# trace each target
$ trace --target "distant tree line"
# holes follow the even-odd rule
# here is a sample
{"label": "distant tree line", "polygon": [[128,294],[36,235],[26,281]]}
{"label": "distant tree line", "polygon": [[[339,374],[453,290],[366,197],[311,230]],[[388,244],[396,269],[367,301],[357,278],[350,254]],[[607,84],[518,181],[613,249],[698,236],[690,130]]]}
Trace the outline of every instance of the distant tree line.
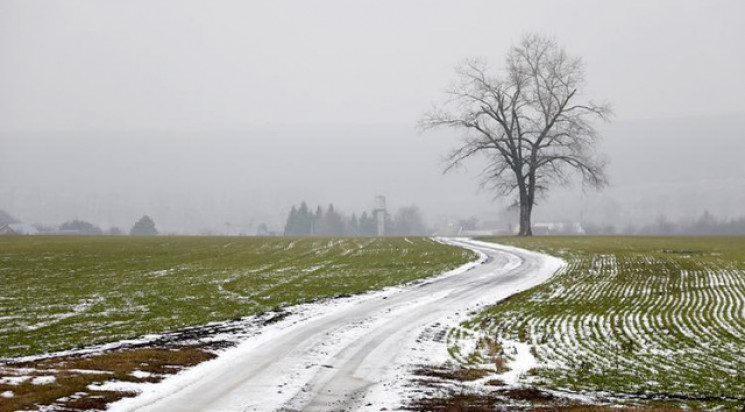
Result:
{"label": "distant tree line", "polygon": [[[106,230],[103,230],[98,226],[85,220],[75,219],[61,223],[58,227],[39,225],[34,226],[43,234],[76,235],[108,235],[117,236],[126,234],[123,230],[117,227],[113,226]],[[128,235],[145,236],[158,235],[158,231],[155,226],[155,223],[149,216],[145,215],[134,223]]]}
{"label": "distant tree line", "polygon": [[661,215],[651,224],[637,226],[630,224],[619,230],[611,225],[601,225],[585,224],[584,228],[587,234],[613,234],[636,235],[745,235],[745,216],[743,217],[728,219],[721,219],[717,218],[706,210],[699,218],[693,219],[683,220],[675,222],[669,220],[665,216]]}
{"label": "distant tree line", "polygon": [[81,220],[76,219],[74,220],[62,223],[59,227],[59,232],[64,232],[77,234],[92,235],[100,235],[104,232],[97,226],[89,222]]}
{"label": "distant tree line", "polygon": [[[288,215],[284,231],[284,236],[376,236],[378,232],[376,215],[364,211],[359,215],[355,213],[348,217],[336,210],[332,203],[325,209],[320,206],[316,207],[315,211],[308,207],[307,202],[301,202],[300,206],[293,205]],[[416,205],[399,208],[393,217],[386,212],[384,218],[386,235],[427,235],[430,231],[425,224],[420,211]]]}

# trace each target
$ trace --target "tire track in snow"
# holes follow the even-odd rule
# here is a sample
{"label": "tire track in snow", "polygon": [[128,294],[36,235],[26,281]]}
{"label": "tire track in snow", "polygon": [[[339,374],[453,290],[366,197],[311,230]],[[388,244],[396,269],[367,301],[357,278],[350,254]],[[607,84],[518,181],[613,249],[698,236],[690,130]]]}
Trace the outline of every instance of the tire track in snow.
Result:
{"label": "tire track in snow", "polygon": [[264,333],[224,352],[220,357],[146,388],[140,396],[112,404],[111,411],[267,411],[283,409],[315,411],[392,409],[411,394],[407,385],[410,369],[423,362],[439,363],[448,357],[445,343],[419,339],[433,326],[456,325],[464,319],[469,311],[494,302],[544,281],[563,265],[563,261],[533,252],[481,242],[460,239],[442,241],[477,251],[482,256],[478,264],[470,264],[420,284],[356,297],[335,306],[317,308],[318,313],[302,322],[290,319],[269,326]]}

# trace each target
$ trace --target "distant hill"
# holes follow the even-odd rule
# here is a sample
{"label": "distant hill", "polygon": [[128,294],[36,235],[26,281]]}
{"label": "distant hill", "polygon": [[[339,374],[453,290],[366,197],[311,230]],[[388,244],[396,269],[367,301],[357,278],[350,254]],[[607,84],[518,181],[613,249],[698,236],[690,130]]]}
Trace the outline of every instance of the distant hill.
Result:
{"label": "distant hill", "polygon": [[20,221],[15,218],[11,215],[3,210],[0,210],[0,226],[6,225],[7,224],[20,223]]}

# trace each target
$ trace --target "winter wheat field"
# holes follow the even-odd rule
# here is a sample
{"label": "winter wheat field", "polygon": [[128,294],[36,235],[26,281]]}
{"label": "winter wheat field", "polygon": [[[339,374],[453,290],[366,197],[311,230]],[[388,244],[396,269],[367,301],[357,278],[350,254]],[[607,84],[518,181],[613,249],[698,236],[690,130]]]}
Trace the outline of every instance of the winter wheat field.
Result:
{"label": "winter wheat field", "polygon": [[567,394],[584,396],[595,403],[640,405],[661,404],[707,409],[741,409],[745,400],[745,242],[744,237],[539,237],[526,239],[510,238],[490,239],[497,242],[535,250],[562,258],[568,263],[548,281],[486,310],[451,330],[448,337],[449,348],[456,362],[464,368],[492,368],[517,360],[531,366],[517,379],[521,384],[543,390],[546,397]]}
{"label": "winter wheat field", "polygon": [[[745,400],[745,237],[553,237],[485,239],[481,241],[416,238],[382,238],[10,237],[0,241],[0,411],[25,410],[408,410],[602,410],[609,408],[740,410]],[[227,387],[213,390],[216,381]]]}
{"label": "winter wheat field", "polygon": [[424,238],[357,238],[337,239],[167,237],[148,238],[114,237],[23,237],[0,237],[0,411],[38,408],[42,405],[55,405],[60,410],[97,408],[132,391],[107,392],[100,385],[108,381],[155,382],[167,374],[211,358],[224,347],[253,334],[264,325],[276,322],[290,314],[282,309],[334,297],[338,298],[411,282],[458,267],[476,258],[473,252]]}

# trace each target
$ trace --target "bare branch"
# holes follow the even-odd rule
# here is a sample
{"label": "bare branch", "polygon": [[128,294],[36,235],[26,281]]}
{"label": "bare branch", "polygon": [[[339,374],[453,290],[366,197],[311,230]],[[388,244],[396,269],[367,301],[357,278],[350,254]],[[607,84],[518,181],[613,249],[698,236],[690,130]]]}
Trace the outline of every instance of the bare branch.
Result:
{"label": "bare branch", "polygon": [[505,74],[500,77],[491,75],[484,60],[471,59],[464,62],[455,69],[459,80],[446,92],[450,99],[442,108],[435,108],[420,119],[418,127],[422,130],[445,127],[462,132],[462,145],[447,156],[446,172],[475,155],[484,155],[488,166],[481,172],[482,185],[496,191],[499,195],[508,195],[516,192],[521,209],[521,234],[525,222],[529,227],[531,211],[537,195],[547,192],[553,184],[566,184],[574,174],[578,174],[585,185],[595,188],[602,188],[607,181],[603,172],[606,163],[592,154],[599,136],[593,125],[593,120],[607,120],[612,112],[610,106],[581,100],[584,77],[582,61],[569,55],[551,38],[538,35],[526,35],[518,45],[513,46],[507,55]]}

